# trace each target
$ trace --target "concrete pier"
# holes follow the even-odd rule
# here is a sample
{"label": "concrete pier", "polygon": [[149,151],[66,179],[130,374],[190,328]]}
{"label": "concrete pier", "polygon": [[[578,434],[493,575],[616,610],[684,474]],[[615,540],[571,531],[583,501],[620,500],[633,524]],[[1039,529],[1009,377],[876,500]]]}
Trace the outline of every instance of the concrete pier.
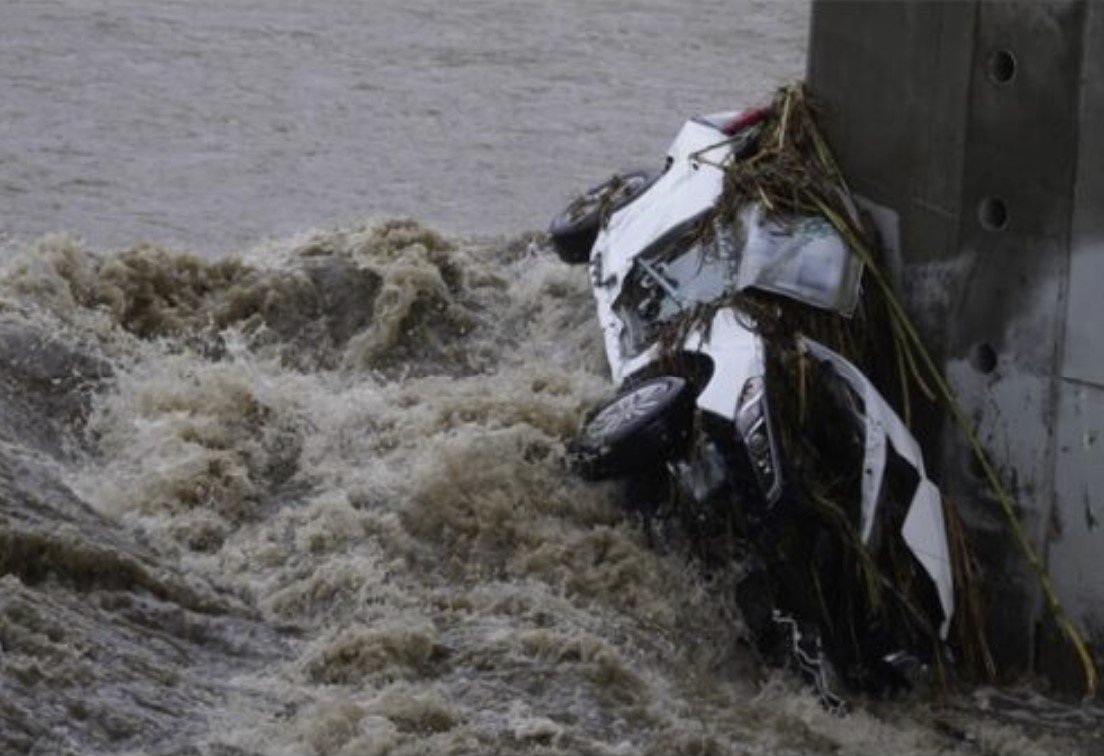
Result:
{"label": "concrete pier", "polygon": [[[1048,565],[1062,601],[1092,643],[1099,663],[1104,645],[1104,289],[1104,5],[1084,0],[1045,2],[862,2],[815,0],[813,9],[807,77],[812,94],[824,104],[824,126],[855,191],[885,209],[880,225],[893,251],[891,265],[910,307],[1018,503],[1022,521]],[[1079,679],[1071,653],[1048,622],[1039,591],[958,430],[945,420],[921,431],[937,450],[934,462],[944,491],[959,504],[983,565],[996,653],[1008,673],[1035,670],[1074,687]]]}

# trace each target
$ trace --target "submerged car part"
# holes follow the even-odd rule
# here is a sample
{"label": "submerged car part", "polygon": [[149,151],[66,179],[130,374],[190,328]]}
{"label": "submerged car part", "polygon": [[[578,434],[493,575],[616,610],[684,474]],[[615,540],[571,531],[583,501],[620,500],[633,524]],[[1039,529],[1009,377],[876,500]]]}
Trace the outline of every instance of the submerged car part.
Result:
{"label": "submerged car part", "polygon": [[803,632],[797,620],[775,609],[772,615],[772,622],[781,629],[789,645],[789,657],[799,673],[811,683],[821,703],[827,711],[838,716],[847,715],[848,709],[846,701],[833,691],[830,683],[831,673],[831,661],[826,657],[819,634],[812,630],[807,629]]}
{"label": "submerged car part", "polygon": [[659,376],[633,385],[602,406],[588,421],[570,450],[573,467],[586,478],[595,479],[621,476],[664,461],[689,433],[691,397],[685,380],[672,376]]}
{"label": "submerged car part", "polygon": [[814,358],[831,365],[836,374],[854,390],[863,403],[863,417],[865,428],[861,508],[860,536],[865,544],[872,538],[876,512],[882,492],[887,460],[887,443],[905,461],[914,468],[919,480],[909,505],[901,533],[906,544],[932,580],[937,590],[943,615],[939,630],[940,637],[946,639],[954,609],[953,578],[940,492],[933,482],[927,478],[923,457],[918,443],[906,426],[873,385],[852,363],[825,346],[807,338],[802,338],[802,345]]}
{"label": "submerged car part", "polygon": [[[589,477],[671,473],[697,535],[751,545],[763,567],[762,622],[748,623],[777,638],[784,624],[795,652],[804,654],[806,669],[829,709],[840,703],[817,676],[817,660],[829,655],[848,684],[889,689],[913,649],[923,654],[936,634],[945,639],[953,610],[953,584],[939,492],[926,475],[919,447],[895,412],[852,363],[817,342],[802,340],[799,347],[824,369],[822,388],[840,397],[839,417],[852,431],[846,453],[808,458],[786,455],[813,438],[806,429],[786,420],[782,377],[772,371],[786,363],[777,359],[778,349],[793,350],[793,341],[766,341],[746,306],[750,290],[762,291],[846,317],[858,304],[863,266],[834,228],[816,216],[777,216],[753,202],[723,222],[715,207],[724,187],[725,170],[758,137],[757,119],[724,113],[686,122],[669,150],[667,171],[602,223],[589,254],[591,280],[612,377],[624,391],[589,420],[572,452]],[[832,510],[807,487],[811,466],[822,459],[840,460],[846,469],[826,470],[828,479],[847,481],[846,506]],[[640,377],[658,373],[681,375],[688,380],[657,423],[644,408],[652,403]],[[919,601],[902,594],[882,576],[866,584],[855,567],[899,556]],[[839,443],[838,433],[816,438],[817,450]],[[912,474],[898,460],[915,472],[915,491],[900,493]],[[771,606],[794,623],[772,622]],[[846,601],[825,602],[825,587]],[[777,398],[780,415],[772,411],[770,396]],[[894,473],[886,478],[892,448]],[[738,559],[733,548],[718,552]],[[834,618],[835,610],[854,613]]]}
{"label": "submerged car part", "polygon": [[729,482],[728,461],[713,440],[706,439],[684,459],[676,459],[669,463],[671,471],[686,496],[692,501],[703,503],[711,501],[721,493]]}

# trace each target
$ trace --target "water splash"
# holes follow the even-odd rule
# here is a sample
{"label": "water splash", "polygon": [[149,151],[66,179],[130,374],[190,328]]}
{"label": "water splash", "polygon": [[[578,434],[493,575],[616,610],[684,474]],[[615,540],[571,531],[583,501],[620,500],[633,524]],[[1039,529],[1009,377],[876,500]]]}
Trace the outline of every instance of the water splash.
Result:
{"label": "water splash", "polygon": [[925,699],[896,703],[862,702],[847,721],[831,717],[795,680],[761,671],[745,644],[726,575],[702,576],[676,548],[660,553],[623,513],[618,486],[584,484],[566,473],[565,446],[588,407],[609,390],[584,271],[561,266],[535,236],[486,245],[447,239],[413,222],[313,234],[217,263],[149,246],[111,255],[92,254],[71,238],[47,237],[10,265],[0,284],[0,343],[6,350],[0,456],[0,718],[0,748],[21,752],[344,754],[522,752],[628,754],[1034,752],[1073,747],[1066,735],[989,716],[972,718]]}

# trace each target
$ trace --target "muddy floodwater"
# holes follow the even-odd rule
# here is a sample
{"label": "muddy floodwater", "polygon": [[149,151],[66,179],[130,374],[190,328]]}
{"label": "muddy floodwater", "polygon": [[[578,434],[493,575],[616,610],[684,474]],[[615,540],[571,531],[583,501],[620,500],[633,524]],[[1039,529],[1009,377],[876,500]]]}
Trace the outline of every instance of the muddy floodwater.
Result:
{"label": "muddy floodwater", "polygon": [[565,447],[588,408],[610,391],[585,272],[562,265],[537,232],[572,191],[619,168],[655,162],[685,115],[754,103],[802,72],[808,10],[804,3],[462,0],[454,2],[2,0],[0,13],[0,753],[195,756],[417,754],[1098,754],[1099,709],[1050,703],[1031,688],[921,691],[897,701],[856,700],[847,719],[829,715],[797,680],[756,663],[724,574],[703,575],[676,546],[658,550],[624,514],[617,484],[587,484],[566,473]]}
{"label": "muddy floodwater", "polygon": [[324,0],[304,4],[295,0],[61,0],[3,0],[0,11],[0,233],[25,239],[64,228],[98,245],[125,246],[141,239],[219,252],[317,227],[399,215],[415,217],[449,233],[511,234],[540,226],[574,190],[619,168],[653,164],[687,114],[730,109],[754,103],[803,71],[809,8],[802,2],[757,2],[630,0]]}

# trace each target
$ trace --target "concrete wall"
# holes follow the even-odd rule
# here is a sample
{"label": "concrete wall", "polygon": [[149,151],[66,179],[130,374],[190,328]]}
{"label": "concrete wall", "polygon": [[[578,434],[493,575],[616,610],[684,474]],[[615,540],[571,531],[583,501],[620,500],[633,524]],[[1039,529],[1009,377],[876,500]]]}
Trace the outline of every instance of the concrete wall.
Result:
{"label": "concrete wall", "polygon": [[1059,376],[1054,445],[1055,461],[1055,493],[1052,518],[1054,527],[1049,546],[1049,565],[1065,602],[1089,629],[1098,655],[1104,647],[1104,3],[1088,2],[1085,16],[1077,142],[1078,157],[1073,189],[1073,208],[1068,266],[1069,271],[1062,359]]}
{"label": "concrete wall", "polygon": [[[1098,653],[1104,645],[1104,512],[1104,227],[1104,6],[1082,0],[1046,2],[858,2],[818,0],[813,8],[808,69],[809,89],[824,103],[824,125],[855,191],[898,214],[900,258],[892,262],[909,305],[1017,500],[1026,529],[1047,559],[1063,601],[1095,640]],[[936,451],[934,461],[944,491],[959,503],[984,566],[996,651],[1006,670],[1038,667],[1058,678],[1072,677],[1072,656],[1047,625],[1036,584],[1012,544],[1003,518],[955,428],[939,422],[919,430]]]}

